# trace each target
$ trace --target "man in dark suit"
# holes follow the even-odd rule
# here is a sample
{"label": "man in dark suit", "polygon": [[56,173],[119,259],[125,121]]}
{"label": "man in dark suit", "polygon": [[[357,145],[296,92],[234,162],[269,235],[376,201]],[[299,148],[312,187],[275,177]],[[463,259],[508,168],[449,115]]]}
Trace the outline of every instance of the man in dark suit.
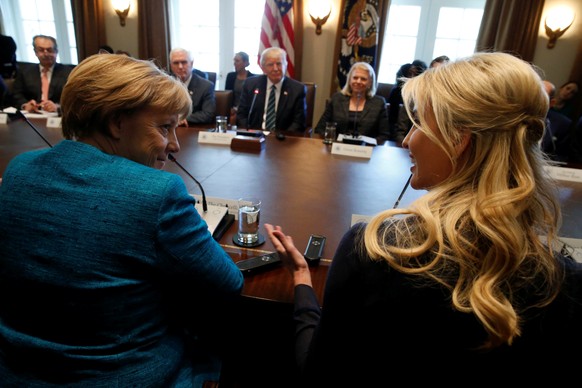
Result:
{"label": "man in dark suit", "polygon": [[[237,125],[241,128],[271,130],[282,130],[303,133],[306,128],[306,88],[304,84],[285,76],[287,68],[286,50],[276,47],[271,47],[264,50],[261,55],[260,64],[264,74],[248,78],[244,82],[237,114]],[[273,84],[275,88],[276,119],[274,128],[268,128],[267,121],[267,107]]]}
{"label": "man in dark suit", "polygon": [[[191,124],[204,124],[213,122],[216,109],[216,103],[213,83],[208,80],[201,77],[193,71],[193,60],[190,52],[181,48],[173,48],[170,53],[170,65],[171,71],[177,78],[181,80],[188,89],[192,102],[192,111],[186,121]],[[187,123],[181,123],[182,126]]]}
{"label": "man in dark suit", "polygon": [[[29,112],[37,112],[41,110],[48,112],[56,112],[59,106],[62,90],[67,81],[69,74],[72,70],[71,66],[56,63],[58,52],[58,48],[56,39],[50,36],[42,35],[37,35],[33,37],[33,47],[35,54],[39,60],[39,66],[20,67],[13,86],[13,101],[15,106],[20,108]],[[48,89],[43,93],[43,77],[48,78]]]}
{"label": "man in dark suit", "polygon": [[17,71],[17,67],[16,54],[17,46],[14,40],[11,36],[4,35],[0,33],[0,75],[4,78],[13,78]]}

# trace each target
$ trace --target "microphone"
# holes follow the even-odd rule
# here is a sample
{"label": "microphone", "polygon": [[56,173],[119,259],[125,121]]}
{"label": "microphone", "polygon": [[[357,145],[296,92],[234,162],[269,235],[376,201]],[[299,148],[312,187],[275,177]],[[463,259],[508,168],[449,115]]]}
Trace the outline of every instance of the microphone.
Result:
{"label": "microphone", "polygon": [[405,192],[409,186],[410,182],[411,182],[412,174],[411,174],[408,179],[403,188],[398,198],[394,204],[393,209],[397,208]]}
{"label": "microphone", "polygon": [[169,155],[168,153],[168,158],[173,162],[185,173],[197,184],[201,192],[202,196],[202,203],[203,211],[206,212],[208,211],[208,207],[206,198],[204,190],[200,182],[192,175],[178,162],[174,156],[170,153]]}
{"label": "microphone", "polygon": [[250,123],[250,119],[252,111],[254,107],[257,96],[259,93],[259,89],[257,88],[255,88],[253,92],[254,93],[251,105],[248,113],[247,122],[247,130],[249,129]]}
{"label": "microphone", "polygon": [[357,130],[358,118],[358,112],[359,104],[361,96],[361,93],[357,93],[356,111],[355,112],[354,123],[353,138],[355,139],[359,137],[358,128]]}
{"label": "microphone", "polygon": [[30,121],[20,110],[16,110],[16,115],[18,118],[22,118],[36,133],[48,146],[52,148],[53,147],[52,145],[40,132]]}

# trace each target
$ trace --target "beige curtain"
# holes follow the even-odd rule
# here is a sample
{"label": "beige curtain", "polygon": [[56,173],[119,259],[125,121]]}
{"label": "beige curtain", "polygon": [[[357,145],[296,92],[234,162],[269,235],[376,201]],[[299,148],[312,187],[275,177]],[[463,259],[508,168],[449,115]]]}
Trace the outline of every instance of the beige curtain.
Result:
{"label": "beige curtain", "polygon": [[169,63],[168,56],[171,48],[170,39],[168,5],[166,0],[138,0],[138,47],[140,59],[153,59],[158,65],[161,68],[169,71]]}
{"label": "beige curtain", "polygon": [[513,0],[487,0],[476,45],[476,51],[501,51],[511,53],[531,63],[534,57],[540,23],[545,0],[531,0],[527,1]]}
{"label": "beige curtain", "polygon": [[378,72],[378,69],[380,65],[381,61],[381,57],[383,45],[383,40],[386,30],[388,20],[388,16],[391,0],[382,0],[379,4],[379,11],[380,19],[379,24],[378,39],[376,63],[376,69],[374,69],[377,76]]}
{"label": "beige curtain", "polygon": [[104,16],[103,0],[71,0],[71,4],[74,20],[75,36],[78,50],[78,62],[98,52],[100,46],[107,44]]}

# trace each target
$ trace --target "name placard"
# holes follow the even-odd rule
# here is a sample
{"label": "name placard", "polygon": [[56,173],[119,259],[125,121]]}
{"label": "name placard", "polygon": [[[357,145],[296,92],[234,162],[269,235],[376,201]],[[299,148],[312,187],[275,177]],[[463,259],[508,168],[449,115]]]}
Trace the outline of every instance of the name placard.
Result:
{"label": "name placard", "polygon": [[232,140],[236,136],[236,132],[232,133],[207,132],[203,131],[199,132],[198,141],[200,143],[212,144],[225,145],[230,145]]}
{"label": "name placard", "polygon": [[60,117],[48,117],[47,120],[47,125],[46,123],[47,128],[60,128],[61,126],[61,122],[62,118]]}
{"label": "name placard", "polygon": [[373,147],[347,144],[343,143],[333,142],[331,153],[334,154],[349,156],[354,157],[370,159],[372,155]]}
{"label": "name placard", "polygon": [[550,166],[546,168],[549,173],[554,179],[568,181],[578,182],[582,182],[582,169],[578,169],[562,167]]}
{"label": "name placard", "polygon": [[8,115],[4,113],[0,113],[0,124],[7,124],[8,116]]}
{"label": "name placard", "polygon": [[[209,205],[228,208],[228,213],[234,215],[238,220],[238,209],[239,207],[238,200],[232,199],[228,199],[216,197],[207,197],[207,204]],[[198,194],[191,194],[198,202],[202,201],[202,196]]]}

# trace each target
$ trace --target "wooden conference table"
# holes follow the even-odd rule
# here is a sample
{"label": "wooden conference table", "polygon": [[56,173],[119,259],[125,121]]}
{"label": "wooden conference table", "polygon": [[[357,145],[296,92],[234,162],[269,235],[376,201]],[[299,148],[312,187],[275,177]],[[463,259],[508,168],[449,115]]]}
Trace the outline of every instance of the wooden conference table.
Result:
{"label": "wooden conference table", "polygon": [[[327,237],[323,258],[318,266],[312,267],[314,287],[321,303],[327,270],[341,238],[351,225],[353,215],[371,215],[393,206],[409,176],[410,161],[406,150],[389,146],[374,147],[371,160],[331,154],[331,147],[323,144],[321,139],[288,136],[283,142],[271,135],[266,138],[265,148],[257,153],[232,151],[228,145],[198,144],[198,133],[206,128],[178,128],[181,151],[175,155],[180,164],[201,182],[208,197],[231,199],[254,195],[262,200],[261,223],[280,225],[291,235],[300,250],[304,249],[311,234],[321,234]],[[280,267],[245,277],[243,303],[236,309],[231,327],[234,338],[229,341],[234,353],[224,358],[220,385],[229,388],[295,387],[297,379],[294,356],[294,326],[292,315],[293,290],[289,275]],[[23,152],[48,146],[23,120],[17,120],[5,125],[0,125],[0,177],[11,158]],[[560,181],[560,192],[564,216],[563,237],[582,238],[582,223],[578,222],[582,209],[582,183]],[[231,242],[238,228],[235,221],[219,241],[235,262],[273,250],[270,242],[253,249],[242,249]],[[52,145],[62,140],[61,129],[46,128],[46,119],[32,119],[33,123]],[[190,193],[200,194],[197,185],[173,163],[169,162],[166,169],[182,176]],[[399,205],[404,207],[425,192],[408,188]]]}
{"label": "wooden conference table", "polygon": [[[320,264],[312,268],[314,287],[321,301],[328,267],[341,238],[351,225],[353,215],[371,215],[393,206],[409,176],[410,161],[406,150],[388,145],[374,147],[371,159],[358,158],[331,154],[331,146],[323,144],[321,139],[287,136],[285,140],[277,140],[273,134],[267,136],[264,149],[259,152],[235,152],[227,145],[202,144],[198,142],[199,132],[205,128],[177,128],[181,151],[174,156],[203,186],[207,197],[215,197],[235,200],[241,197],[256,196],[262,201],[260,222],[281,225],[285,232],[293,236],[296,245],[301,251],[306,247],[310,234],[326,235],[327,240]],[[293,302],[293,292],[291,280],[283,268],[274,269],[246,276],[243,294],[248,297],[277,302]],[[22,152],[48,146],[22,119],[0,126],[0,177],[11,158]],[[560,191],[564,215],[561,237],[582,238],[582,223],[578,222],[582,209],[582,183],[560,181]],[[256,248],[241,248],[231,241],[238,227],[236,221],[219,241],[235,262],[273,250],[269,241]],[[61,129],[46,127],[46,119],[30,119],[52,145],[62,139]],[[190,193],[201,194],[198,186],[173,163],[168,162],[166,170],[182,175]],[[408,188],[399,205],[404,207],[425,192]]]}

